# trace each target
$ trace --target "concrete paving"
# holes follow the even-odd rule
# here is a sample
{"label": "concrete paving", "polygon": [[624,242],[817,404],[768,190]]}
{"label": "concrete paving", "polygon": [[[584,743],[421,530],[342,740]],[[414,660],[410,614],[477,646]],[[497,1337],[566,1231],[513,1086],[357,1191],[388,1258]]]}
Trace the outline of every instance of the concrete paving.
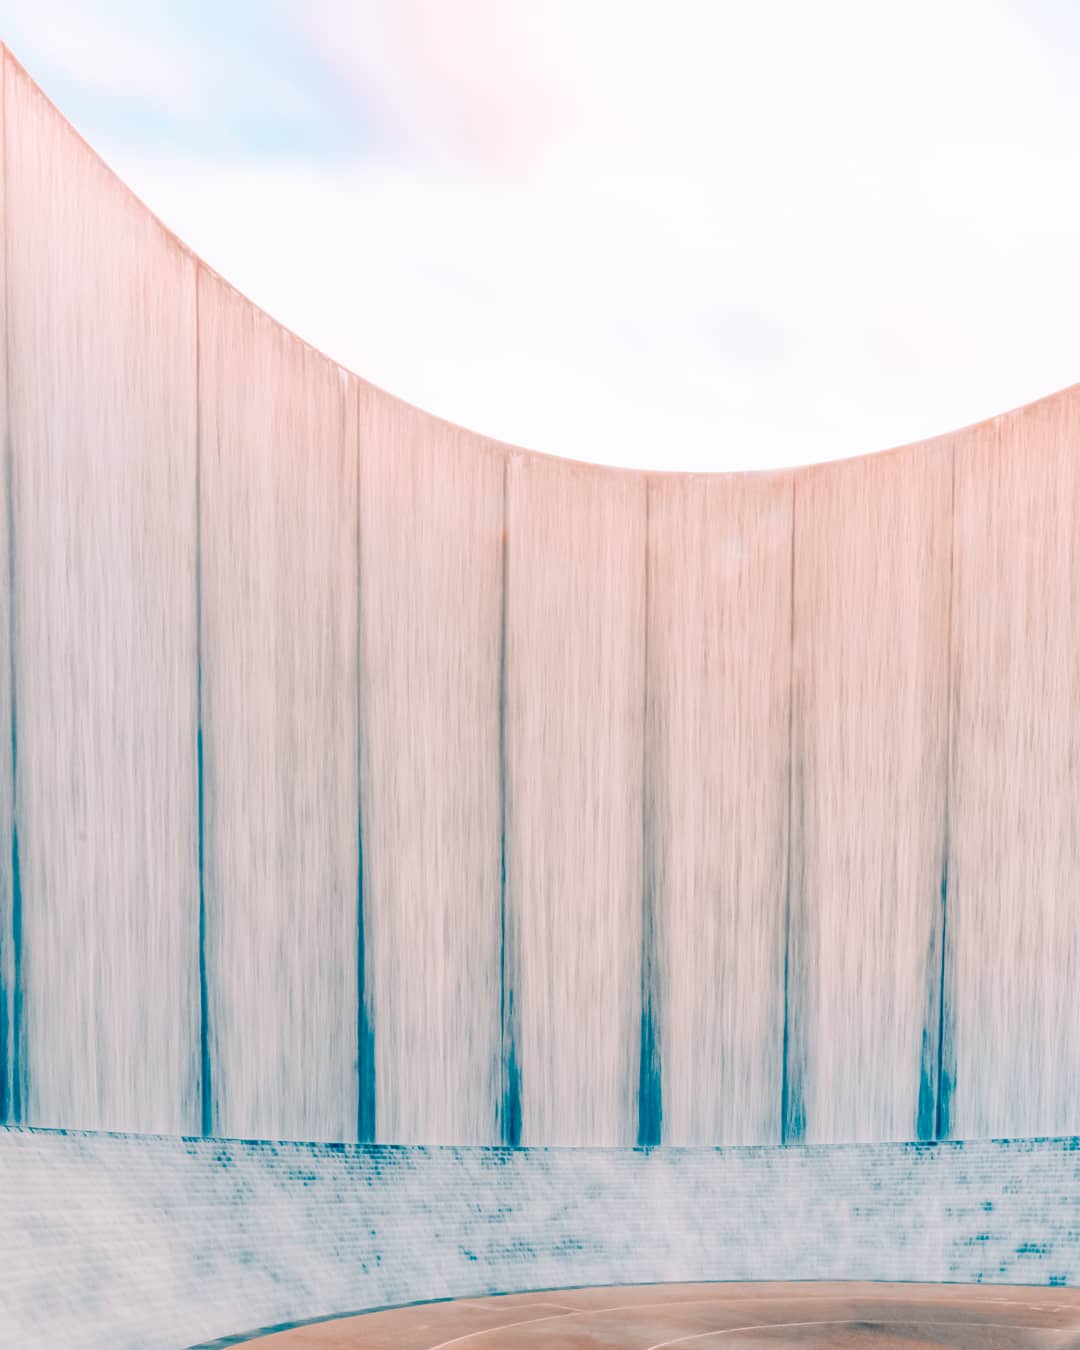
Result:
{"label": "concrete paving", "polygon": [[249,1350],[497,1350],[537,1350],[541,1347],[606,1347],[610,1350],[656,1350],[672,1347],[776,1350],[778,1346],[823,1347],[839,1350],[932,1350],[933,1346],[963,1350],[1024,1350],[1039,1347],[1080,1347],[1080,1290],[1006,1285],[772,1284],[694,1284],[574,1289],[441,1302],[341,1318],[269,1334],[247,1342]]}

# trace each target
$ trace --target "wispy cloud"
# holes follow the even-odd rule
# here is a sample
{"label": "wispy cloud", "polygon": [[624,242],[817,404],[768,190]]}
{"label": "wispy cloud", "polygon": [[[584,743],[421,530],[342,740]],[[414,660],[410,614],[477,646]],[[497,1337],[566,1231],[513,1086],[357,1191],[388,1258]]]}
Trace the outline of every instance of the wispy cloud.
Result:
{"label": "wispy cloud", "polygon": [[206,7],[206,27],[199,26],[200,5],[134,5],[128,0],[103,0],[91,7],[45,1],[30,6],[0,0],[5,38],[63,109],[88,131],[164,150],[199,148],[204,154],[277,155],[302,149],[313,155],[363,145],[364,127],[342,123],[338,109],[329,106],[319,79],[320,66],[300,60],[305,48],[293,41],[288,16],[275,24],[273,7],[240,0],[228,7]]}
{"label": "wispy cloud", "polygon": [[917,0],[892,8],[835,0],[821,4],[619,0],[454,0],[279,0],[256,31],[232,8],[227,32],[180,12],[94,44],[37,30],[36,41],[107,99],[128,88],[133,107],[157,99],[190,137],[165,149],[114,120],[104,150],[166,220],[260,303],[343,362],[440,414],[521,443],[588,458],[699,468],[784,463],[878,448],[989,414],[1080,378],[1080,99],[1068,71],[1080,66],[1080,26],[1057,2],[986,4],[984,0]]}

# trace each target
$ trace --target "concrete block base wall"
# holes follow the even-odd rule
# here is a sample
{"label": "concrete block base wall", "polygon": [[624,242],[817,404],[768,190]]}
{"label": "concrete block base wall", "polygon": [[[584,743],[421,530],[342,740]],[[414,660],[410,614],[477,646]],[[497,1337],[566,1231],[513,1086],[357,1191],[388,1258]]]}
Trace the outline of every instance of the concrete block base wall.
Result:
{"label": "concrete block base wall", "polygon": [[948,1143],[634,1150],[362,1147],[0,1129],[0,1348],[170,1350],[266,1326],[411,1301],[576,1285],[680,1281],[827,1280],[1080,1284],[1080,1139]]}

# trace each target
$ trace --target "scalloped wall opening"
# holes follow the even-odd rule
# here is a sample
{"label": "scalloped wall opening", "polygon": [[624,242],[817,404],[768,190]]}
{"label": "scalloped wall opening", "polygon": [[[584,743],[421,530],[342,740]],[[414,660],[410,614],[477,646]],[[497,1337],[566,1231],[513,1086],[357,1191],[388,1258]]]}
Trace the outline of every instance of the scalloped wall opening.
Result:
{"label": "scalloped wall opening", "polygon": [[474,1144],[762,1144],[1070,1134],[1077,1121],[1080,825],[1080,386],[970,428],[880,455],[791,471],[704,476],[618,471],[522,452],[426,415],[343,370],[281,328],[180,245],[98,160],[5,50],[3,57],[4,394],[0,419],[0,1119],[8,1124],[326,1140]]}

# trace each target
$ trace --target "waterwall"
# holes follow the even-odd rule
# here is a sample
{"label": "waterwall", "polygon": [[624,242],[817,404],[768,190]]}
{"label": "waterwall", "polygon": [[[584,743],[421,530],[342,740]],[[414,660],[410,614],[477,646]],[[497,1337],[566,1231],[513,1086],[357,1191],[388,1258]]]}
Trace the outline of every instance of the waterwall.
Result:
{"label": "waterwall", "polygon": [[882,455],[784,473],[684,476],[611,471],[526,453],[449,426],[374,389],[287,334],[191,255],[119,184],[4,52],[0,624],[0,1122],[110,1130],[455,1144],[729,1144],[1067,1134],[1080,1128],[1080,622],[1080,387],[973,428]]}
{"label": "waterwall", "polygon": [[63,1345],[68,1350],[171,1350],[284,1323],[417,1300],[574,1285],[695,1281],[854,1280],[1050,1285],[1080,1284],[1080,1240],[1075,1217],[1080,1158],[1077,1140],[711,1149],[478,1149],[339,1146],[0,1131],[0,1188],[8,1201],[0,1231],[0,1350]]}

